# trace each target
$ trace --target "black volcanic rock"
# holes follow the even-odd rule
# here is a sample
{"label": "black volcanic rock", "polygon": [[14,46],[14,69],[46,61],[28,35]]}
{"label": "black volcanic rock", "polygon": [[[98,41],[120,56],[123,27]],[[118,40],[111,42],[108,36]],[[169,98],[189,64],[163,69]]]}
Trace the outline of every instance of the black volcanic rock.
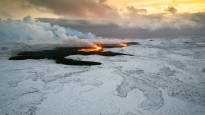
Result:
{"label": "black volcanic rock", "polygon": [[[18,60],[35,59],[51,59],[56,60],[56,63],[70,65],[98,65],[102,64],[100,62],[84,61],[75,60],[69,59],[65,59],[66,56],[73,55],[94,55],[109,56],[126,55],[128,55],[129,54],[117,53],[109,51],[103,52],[90,52],[76,51],[80,48],[61,47],[62,48],[57,48],[53,50],[49,50],[35,51],[27,51],[18,53],[17,55],[9,58],[9,60]],[[129,56],[131,56],[130,54]]]}
{"label": "black volcanic rock", "polygon": [[[18,60],[35,59],[52,59],[56,61],[56,63],[70,65],[98,65],[102,64],[100,62],[84,61],[75,60],[71,59],[68,59],[64,58],[67,56],[74,55],[92,55],[109,56],[113,56],[124,55],[133,56],[129,54],[119,53],[108,51],[102,52],[104,51],[90,51],[92,52],[77,51],[80,49],[85,48],[87,47],[58,47],[52,50],[48,50],[34,51],[24,51],[19,53],[15,56],[10,57],[9,60]],[[109,44],[109,47],[120,47],[116,44]],[[129,42],[128,45],[137,44],[139,44],[136,42]],[[106,47],[106,44],[100,44],[104,47]]]}
{"label": "black volcanic rock", "polygon": [[101,63],[100,62],[86,61],[82,61],[70,59],[60,58],[61,59],[56,59],[56,63],[60,64],[71,65],[78,65],[85,66],[83,65],[87,66],[96,65],[101,65]]}
{"label": "black volcanic rock", "polygon": [[[95,43],[98,45],[103,46],[103,48],[110,48],[123,47],[118,44],[105,44]],[[128,46],[133,45],[140,45],[140,43],[138,42],[126,42],[126,43]]]}

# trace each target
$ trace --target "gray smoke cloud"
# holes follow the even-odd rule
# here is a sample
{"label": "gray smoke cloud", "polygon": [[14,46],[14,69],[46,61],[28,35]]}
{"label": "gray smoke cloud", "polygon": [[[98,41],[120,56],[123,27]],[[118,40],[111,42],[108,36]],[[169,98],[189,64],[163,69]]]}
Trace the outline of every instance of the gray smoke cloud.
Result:
{"label": "gray smoke cloud", "polygon": [[89,32],[82,33],[82,32],[72,29],[69,27],[64,27],[57,25],[53,25],[53,24],[32,20],[30,16],[26,16],[28,17],[23,18],[23,20],[11,20],[13,19],[1,20],[0,18],[0,54],[7,54],[15,50],[32,50],[47,49],[51,49],[57,47],[63,46],[70,47],[91,47],[93,43],[117,43],[121,41],[117,39],[109,39],[97,37],[93,34]]}

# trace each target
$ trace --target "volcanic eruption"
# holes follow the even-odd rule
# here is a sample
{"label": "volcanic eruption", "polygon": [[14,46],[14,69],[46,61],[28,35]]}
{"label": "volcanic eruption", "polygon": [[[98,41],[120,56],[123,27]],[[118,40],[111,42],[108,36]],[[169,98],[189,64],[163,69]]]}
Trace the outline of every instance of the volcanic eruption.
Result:
{"label": "volcanic eruption", "polygon": [[82,66],[86,65],[90,66],[91,65],[98,65],[102,64],[100,62],[88,61],[82,61],[65,58],[68,56],[73,55],[92,55],[109,56],[113,56],[124,55],[133,56],[129,54],[120,53],[109,51],[103,51],[103,48],[109,48],[122,47],[126,47],[129,45],[135,45],[139,43],[135,42],[126,42],[128,43],[110,44],[105,44],[91,43],[90,46],[92,47],[62,47],[57,47],[53,49],[48,50],[30,51],[23,51],[16,54],[16,56],[13,56],[8,59],[11,60],[16,60],[35,59],[52,59],[56,61],[56,63],[70,65],[82,65]]}
{"label": "volcanic eruption", "polygon": [[101,45],[93,44],[92,43],[92,48],[85,48],[77,50],[77,51],[84,52],[94,52],[103,51],[103,47]]}
{"label": "volcanic eruption", "polygon": [[118,44],[120,47],[127,47],[129,45],[126,43],[122,43]]}

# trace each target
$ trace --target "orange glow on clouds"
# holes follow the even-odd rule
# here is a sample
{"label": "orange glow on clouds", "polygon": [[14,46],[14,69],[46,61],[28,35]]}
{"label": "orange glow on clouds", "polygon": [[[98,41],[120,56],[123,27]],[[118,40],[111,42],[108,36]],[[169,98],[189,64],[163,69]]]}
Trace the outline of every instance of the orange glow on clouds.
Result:
{"label": "orange glow on clouds", "polygon": [[[29,2],[28,0],[1,0],[0,3],[0,18],[9,17],[16,18],[20,19],[28,15],[33,17],[34,18],[42,17],[47,18],[60,18],[68,16],[70,18],[74,18],[71,16],[75,15],[76,16],[81,15],[89,18],[93,16],[95,18],[99,17],[100,18],[106,18],[106,15],[109,19],[109,16],[113,16],[112,18],[116,15],[125,16],[130,13],[129,8],[131,7],[135,9],[135,13],[139,14],[143,14],[147,15],[152,14],[157,14],[161,13],[165,14],[169,14],[166,9],[170,7],[172,7],[176,9],[176,13],[190,13],[205,12],[205,0],[77,0],[79,2],[71,2],[73,0],[66,0],[70,2],[67,3],[73,3],[76,6],[73,6],[73,10],[72,12],[72,8],[70,12],[63,11],[63,9],[66,9],[71,5],[66,3],[64,0],[60,0],[58,5],[51,2],[39,2],[34,2],[39,4],[33,4],[33,2]],[[93,9],[88,12],[83,12],[84,9]],[[85,8],[81,10],[77,10],[78,8],[79,7]],[[88,3],[87,6],[82,3],[84,1],[86,2],[84,3]],[[60,11],[58,10],[57,12],[56,8],[60,9]],[[95,7],[92,6],[92,4],[95,4]],[[46,1],[50,1],[48,0],[43,0]],[[54,1],[56,0],[51,0]]]}
{"label": "orange glow on clouds", "polygon": [[137,9],[146,9],[148,13],[148,14],[159,13],[164,13],[164,9],[168,8],[170,6],[175,7],[177,9],[178,13],[182,13],[189,12],[187,13],[204,12],[205,10],[205,0],[107,0],[107,2],[106,3],[111,6],[111,7],[117,9],[121,14],[121,12],[126,10],[127,7],[131,6]]}

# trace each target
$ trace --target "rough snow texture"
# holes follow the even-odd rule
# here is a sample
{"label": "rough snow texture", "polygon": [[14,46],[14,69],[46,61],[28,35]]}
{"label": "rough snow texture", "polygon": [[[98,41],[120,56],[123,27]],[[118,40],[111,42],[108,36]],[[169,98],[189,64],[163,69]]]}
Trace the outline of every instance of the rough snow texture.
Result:
{"label": "rough snow texture", "polygon": [[[133,54],[134,56],[105,57],[96,55],[84,56],[78,55],[68,57],[75,59],[93,61],[98,61],[103,63],[102,65],[89,67],[90,66],[70,66],[58,64],[51,60],[33,60],[11,61],[10,62],[6,56],[0,58],[0,111],[1,115],[204,115],[205,113],[205,57],[205,48],[202,43],[204,43],[204,40],[178,39],[172,40],[157,40],[153,41],[145,40],[138,40],[141,45],[132,46],[121,48],[108,49],[114,51],[124,53]],[[7,45],[1,46],[1,52],[9,51],[18,48],[19,49],[30,46],[13,44],[17,46],[9,49]]]}

